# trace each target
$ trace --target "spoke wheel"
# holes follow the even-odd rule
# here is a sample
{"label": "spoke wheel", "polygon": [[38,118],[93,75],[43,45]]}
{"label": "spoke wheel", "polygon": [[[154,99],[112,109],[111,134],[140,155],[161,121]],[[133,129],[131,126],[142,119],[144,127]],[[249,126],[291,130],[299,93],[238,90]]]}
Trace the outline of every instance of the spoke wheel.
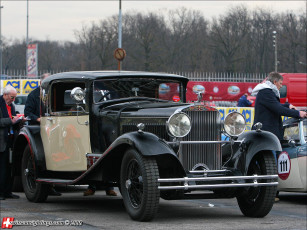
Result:
{"label": "spoke wheel", "polygon": [[21,175],[23,188],[26,196],[29,201],[36,202],[45,202],[48,196],[49,185],[42,184],[36,182],[36,176],[35,165],[34,160],[31,154],[29,145],[27,146],[24,151],[23,158],[22,157]]}
{"label": "spoke wheel", "polygon": [[140,155],[137,151],[133,149],[129,149],[125,154],[122,162],[121,169],[121,178],[120,183],[121,191],[123,198],[124,204],[128,213],[132,219],[142,221],[148,221],[154,218],[156,214],[158,209],[160,193],[158,189],[158,180],[159,174],[157,164],[154,158],[146,158]]}
{"label": "spoke wheel", "polygon": [[[270,186],[264,187],[261,186],[257,187],[250,187],[244,190],[237,198],[238,204],[242,212],[245,216],[252,217],[263,217],[267,215],[271,210],[273,206],[277,188],[277,186]],[[275,160],[272,154],[268,152],[263,152],[256,155],[250,163],[248,171],[248,175],[255,175],[253,174],[262,175],[272,175],[277,173],[276,164]],[[257,182],[266,182],[271,180],[261,180]]]}

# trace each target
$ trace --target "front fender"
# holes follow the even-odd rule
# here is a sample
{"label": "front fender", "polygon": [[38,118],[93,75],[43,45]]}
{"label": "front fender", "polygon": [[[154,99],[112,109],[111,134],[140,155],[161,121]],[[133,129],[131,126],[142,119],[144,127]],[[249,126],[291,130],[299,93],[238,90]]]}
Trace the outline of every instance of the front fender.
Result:
{"label": "front fender", "polygon": [[230,166],[236,169],[240,170],[243,175],[247,175],[248,168],[251,161],[255,155],[263,151],[269,151],[273,153],[272,151],[283,151],[279,139],[275,135],[270,132],[264,131],[256,132],[258,131],[250,131],[244,133],[237,138],[242,141],[238,149],[232,158]]}
{"label": "front fender", "polygon": [[38,176],[40,172],[47,170],[46,169],[46,167],[44,150],[40,134],[40,126],[32,125],[34,126],[24,126],[21,130],[14,143],[13,152],[14,172],[17,172],[14,174],[19,174],[23,153],[27,145],[31,146],[30,147],[31,153],[34,159],[35,165],[35,169]]}
{"label": "front fender", "polygon": [[185,172],[176,154],[170,146],[154,134],[146,132],[138,132],[134,132],[126,133],[116,139],[101,156],[96,163],[89,171],[95,171],[99,168],[108,168],[115,173],[120,171],[120,167],[121,161],[125,152],[129,148],[133,148],[137,150],[140,154],[146,157],[149,156],[155,156],[159,169],[160,173],[160,177],[164,175],[168,171],[172,170],[177,171],[179,175],[185,175]]}

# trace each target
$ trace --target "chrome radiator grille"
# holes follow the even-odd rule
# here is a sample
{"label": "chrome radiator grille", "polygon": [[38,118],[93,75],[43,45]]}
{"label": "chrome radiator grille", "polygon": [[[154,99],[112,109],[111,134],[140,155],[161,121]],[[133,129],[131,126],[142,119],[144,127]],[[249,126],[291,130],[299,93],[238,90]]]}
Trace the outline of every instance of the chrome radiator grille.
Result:
{"label": "chrome radiator grille", "polygon": [[[185,141],[214,141],[221,140],[221,129],[220,116],[218,111],[192,111],[182,111],[190,116],[192,124],[191,132],[181,140]],[[212,170],[221,168],[222,159],[221,150],[221,144],[183,144],[181,148],[179,153],[179,157],[183,165],[186,170],[191,170],[195,165],[200,164],[205,164],[208,168]]]}
{"label": "chrome radiator grille", "polygon": [[[161,124],[162,123],[151,123],[143,122],[145,125],[145,127],[144,131],[152,133],[156,135],[162,139],[169,140],[169,135],[168,135],[166,130],[165,121]],[[127,123],[122,125],[122,133],[132,132],[133,131],[137,131],[137,124],[139,123]]]}
{"label": "chrome radiator grille", "polygon": [[[187,141],[216,141],[221,140],[221,120],[220,115],[218,111],[199,111],[190,109],[186,109],[181,112],[186,113],[191,119],[192,125],[191,132],[185,137],[180,140]],[[182,145],[179,151],[179,158],[183,165],[186,170],[191,170],[195,165],[200,164],[205,164],[208,168],[212,170],[221,168],[222,157],[221,152],[221,144],[182,144]],[[167,141],[172,141],[172,138],[168,135],[166,130],[165,123],[167,119],[161,120],[156,123],[149,122],[149,120],[155,119],[152,117],[149,119],[138,119],[138,122],[130,121],[134,119],[129,119],[129,122],[123,121],[121,127],[121,133],[124,133],[138,130],[136,126],[139,122],[143,122],[145,125],[144,131],[153,133],[163,139]]]}

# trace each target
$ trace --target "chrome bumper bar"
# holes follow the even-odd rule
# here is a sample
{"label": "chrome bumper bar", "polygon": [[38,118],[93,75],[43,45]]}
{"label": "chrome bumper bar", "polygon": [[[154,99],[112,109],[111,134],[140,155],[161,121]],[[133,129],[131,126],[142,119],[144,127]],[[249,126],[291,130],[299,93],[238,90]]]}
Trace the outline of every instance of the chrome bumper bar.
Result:
{"label": "chrome bumper bar", "polygon": [[[255,175],[251,176],[232,176],[210,177],[199,177],[191,178],[187,177],[181,178],[162,178],[158,179],[159,184],[166,183],[175,183],[182,182],[185,184],[183,185],[168,185],[164,186],[162,185],[158,186],[158,189],[163,190],[182,189],[186,190],[193,189],[207,189],[218,188],[241,187],[247,187],[270,186],[277,186],[279,182],[264,182],[258,183],[257,179],[258,180],[268,179],[270,180],[279,178],[278,177],[278,175]],[[194,185],[190,185],[189,182],[212,181],[221,181],[221,180],[225,181],[226,180],[231,180],[231,183],[224,184],[216,184]],[[246,183],[241,181],[244,180],[253,180],[253,183]],[[242,180],[238,183],[237,180]]]}
{"label": "chrome bumper bar", "polygon": [[169,142],[166,143],[170,144],[218,144],[229,143],[231,144],[236,143],[240,143],[240,144],[245,140],[233,140],[229,141],[181,141],[175,142],[177,141]]}

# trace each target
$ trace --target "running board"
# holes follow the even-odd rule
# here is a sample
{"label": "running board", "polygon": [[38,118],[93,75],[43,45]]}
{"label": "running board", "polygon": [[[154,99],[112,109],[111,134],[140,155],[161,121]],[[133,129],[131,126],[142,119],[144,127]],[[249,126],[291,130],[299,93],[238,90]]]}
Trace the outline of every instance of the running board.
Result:
{"label": "running board", "polygon": [[42,183],[60,184],[66,185],[70,185],[74,184],[75,181],[74,180],[56,179],[39,178],[38,178],[37,177],[36,181]]}

